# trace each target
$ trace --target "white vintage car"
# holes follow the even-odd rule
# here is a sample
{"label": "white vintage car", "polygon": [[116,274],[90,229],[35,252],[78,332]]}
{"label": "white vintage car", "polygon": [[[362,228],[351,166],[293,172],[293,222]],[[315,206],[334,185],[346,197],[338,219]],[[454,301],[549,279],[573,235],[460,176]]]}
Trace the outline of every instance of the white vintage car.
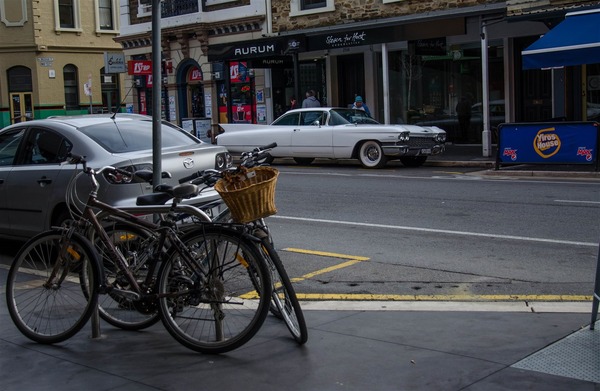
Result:
{"label": "white vintage car", "polygon": [[243,124],[219,124],[221,133],[215,137],[217,144],[226,147],[233,155],[275,142],[278,146],[271,151],[271,161],[275,158],[291,157],[299,164],[310,164],[316,158],[343,159],[358,159],[365,168],[380,168],[385,166],[388,160],[399,159],[404,165],[414,167],[422,165],[430,155],[442,153],[445,147],[446,131],[434,126],[398,125],[383,125],[368,116],[363,110],[319,107],[290,110],[269,125]]}

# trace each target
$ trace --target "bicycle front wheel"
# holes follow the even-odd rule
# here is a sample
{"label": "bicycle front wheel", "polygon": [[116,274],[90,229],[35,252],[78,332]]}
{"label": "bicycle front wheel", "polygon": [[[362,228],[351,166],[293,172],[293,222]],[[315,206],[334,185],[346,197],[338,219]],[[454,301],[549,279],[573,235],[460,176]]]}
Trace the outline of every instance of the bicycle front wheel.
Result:
{"label": "bicycle front wheel", "polygon": [[47,231],[32,238],[22,247],[15,258],[9,271],[6,288],[7,304],[9,313],[16,327],[27,337],[39,343],[49,344],[61,342],[73,336],[86,324],[96,306],[98,293],[98,269],[96,255],[88,241],[77,235],[73,235],[70,239],[66,239],[62,231]]}
{"label": "bicycle front wheel", "polygon": [[205,225],[185,235],[182,240],[187,248],[184,254],[175,253],[162,266],[158,279],[159,308],[164,325],[171,335],[184,346],[199,352],[217,354],[233,350],[248,342],[257,332],[267,316],[271,294],[271,284],[269,274],[264,260],[257,251],[255,244],[241,233],[219,226]]}
{"label": "bicycle front wheel", "polygon": [[291,281],[277,252],[272,246],[267,238],[263,238],[260,244],[263,255],[269,266],[273,287],[272,296],[272,300],[270,308],[272,314],[280,319],[284,320],[288,329],[298,344],[303,344],[307,342],[308,338],[308,332],[304,316]]}

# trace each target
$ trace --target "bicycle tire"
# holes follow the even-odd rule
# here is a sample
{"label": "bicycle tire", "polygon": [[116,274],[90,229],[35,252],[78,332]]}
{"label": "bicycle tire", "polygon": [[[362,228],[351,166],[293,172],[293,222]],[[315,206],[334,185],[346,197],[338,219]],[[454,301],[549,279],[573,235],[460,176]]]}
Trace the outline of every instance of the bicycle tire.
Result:
{"label": "bicycle tire", "polygon": [[184,346],[195,351],[212,354],[219,354],[233,350],[245,344],[258,332],[268,313],[271,291],[271,284],[266,263],[251,240],[240,232],[227,228],[210,224],[204,224],[182,237],[182,241],[193,255],[195,271],[191,270],[178,253],[173,253],[161,266],[158,279],[159,309],[164,326],[173,337]]}
{"label": "bicycle tire", "polygon": [[58,343],[72,337],[87,323],[96,307],[98,294],[99,269],[96,254],[89,241],[75,233],[63,247],[65,254],[62,258],[58,256],[64,238],[62,230],[52,230],[38,234],[25,243],[14,259],[7,278],[6,294],[8,311],[14,323],[21,333],[33,341],[44,344]]}
{"label": "bicycle tire", "polygon": [[291,281],[277,252],[272,246],[267,238],[263,238],[260,243],[264,256],[268,263],[271,273],[271,277],[273,288],[270,309],[271,313],[278,318],[283,320],[296,342],[301,345],[307,342],[308,338],[308,332],[305,318]]}
{"label": "bicycle tire", "polygon": [[[99,314],[102,319],[114,327],[132,331],[145,329],[157,323],[160,319],[157,300],[143,297],[138,300],[109,291],[107,295],[100,295],[98,299]],[[155,237],[146,230],[131,224],[109,222],[105,220],[104,229],[109,237],[126,259],[129,270],[140,284],[144,281],[152,259]],[[129,290],[129,283],[103,249],[104,246],[96,236],[93,241],[98,252],[100,261],[104,271],[104,277],[110,285],[123,290]],[[146,287],[142,286],[144,293],[150,294],[155,291],[155,284]]]}

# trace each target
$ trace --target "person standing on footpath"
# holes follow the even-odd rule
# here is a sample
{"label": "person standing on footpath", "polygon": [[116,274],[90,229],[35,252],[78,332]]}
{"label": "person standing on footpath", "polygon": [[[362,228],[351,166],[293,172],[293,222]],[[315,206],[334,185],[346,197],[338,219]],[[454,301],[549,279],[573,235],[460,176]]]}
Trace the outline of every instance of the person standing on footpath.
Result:
{"label": "person standing on footpath", "polygon": [[316,95],[314,90],[310,90],[306,92],[306,100],[305,98],[302,104],[302,108],[318,107],[322,106],[321,105],[319,101],[315,96]]}
{"label": "person standing on footpath", "polygon": [[290,110],[292,110],[298,108],[297,103],[297,101],[294,95],[290,99],[289,111]]}
{"label": "person standing on footpath", "polygon": [[368,107],[363,101],[362,97],[360,96],[356,96],[354,104],[352,107],[352,109],[356,109],[365,111],[370,118],[371,114],[370,111]]}
{"label": "person standing on footpath", "polygon": [[469,136],[470,123],[471,117],[471,106],[470,102],[467,97],[463,96],[456,106],[456,110],[459,126],[459,133],[458,138],[462,141],[466,141]]}

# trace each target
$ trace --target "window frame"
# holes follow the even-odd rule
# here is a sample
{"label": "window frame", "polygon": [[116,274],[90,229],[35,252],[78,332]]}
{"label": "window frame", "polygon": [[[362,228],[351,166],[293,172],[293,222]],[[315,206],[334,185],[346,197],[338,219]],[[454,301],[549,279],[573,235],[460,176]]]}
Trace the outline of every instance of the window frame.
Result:
{"label": "window frame", "polygon": [[294,17],[307,15],[327,12],[331,12],[335,11],[335,4],[334,0],[324,0],[325,6],[305,9],[302,9],[303,0],[290,0],[290,17]]}
{"label": "window frame", "polygon": [[54,0],[55,18],[55,30],[57,33],[64,32],[75,32],[80,33],[83,31],[81,26],[80,5],[79,0],[72,0],[73,15],[73,27],[62,27],[60,21],[60,7],[59,0]]}
{"label": "window frame", "polygon": [[[79,81],[78,77],[79,72],[78,67],[73,64],[65,64],[62,70],[63,72],[63,86],[65,102],[65,110],[81,110],[80,104],[79,85]],[[65,72],[67,69],[69,72],[74,69],[74,85],[67,85],[67,80],[65,77]],[[75,100],[72,102],[67,99],[67,90],[72,93],[74,90]],[[68,80],[71,81],[71,79]]]}
{"label": "window frame", "polygon": [[111,28],[104,28],[101,24],[101,16],[100,9],[101,11],[100,2],[102,0],[94,0],[95,16],[96,34],[109,33],[119,33],[119,28],[118,7],[117,0],[105,0],[110,2],[110,9],[112,24]]}

